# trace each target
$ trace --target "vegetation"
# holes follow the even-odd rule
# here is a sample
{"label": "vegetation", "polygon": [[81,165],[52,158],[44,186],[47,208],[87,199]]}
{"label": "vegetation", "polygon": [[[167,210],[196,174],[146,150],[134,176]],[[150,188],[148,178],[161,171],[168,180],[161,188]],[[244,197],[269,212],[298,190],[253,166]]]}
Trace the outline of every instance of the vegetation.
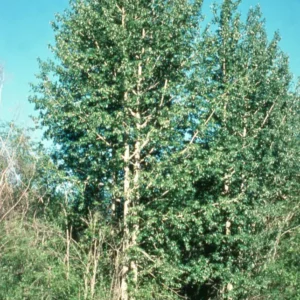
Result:
{"label": "vegetation", "polygon": [[176,0],[170,1],[149,1],[137,0],[119,1],[78,0],[70,2],[70,8],[53,23],[57,43],[51,48],[55,56],[54,61],[40,62],[41,69],[31,99],[40,113],[39,119],[45,130],[45,138],[52,140],[53,148],[48,153],[40,146],[31,144],[27,135],[13,126],[5,126],[0,133],[1,140],[0,161],[2,171],[0,185],[0,256],[0,299],[110,299],[114,300],[167,299],[299,299],[299,193],[299,91],[294,85],[289,69],[287,56],[280,50],[278,33],[268,40],[259,8],[251,9],[244,23],[238,11],[239,1],[225,0],[220,6],[214,5],[212,22],[202,29],[201,1]]}

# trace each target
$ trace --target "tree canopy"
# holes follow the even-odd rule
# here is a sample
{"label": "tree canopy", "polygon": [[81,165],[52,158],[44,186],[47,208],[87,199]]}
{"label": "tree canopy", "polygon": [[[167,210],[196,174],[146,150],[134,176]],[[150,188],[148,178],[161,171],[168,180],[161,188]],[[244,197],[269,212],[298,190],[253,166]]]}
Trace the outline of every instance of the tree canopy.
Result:
{"label": "tree canopy", "polygon": [[[268,40],[260,8],[251,9],[244,22],[238,10],[239,1],[224,0],[221,5],[213,7],[213,18],[210,24],[202,28],[201,1],[177,0],[170,1],[118,0],[73,0],[64,14],[58,16],[53,24],[56,40],[51,49],[56,57],[51,61],[40,61],[39,83],[34,86],[31,100],[40,114],[40,121],[45,130],[45,137],[52,140],[55,146],[50,160],[45,159],[39,170],[38,184],[43,186],[48,199],[47,222],[54,222],[67,236],[56,244],[66,253],[64,274],[62,263],[56,266],[67,278],[67,293],[58,292],[68,298],[129,300],[138,299],[275,299],[284,299],[279,296],[285,292],[288,298],[297,297],[297,246],[299,223],[299,91],[295,88],[287,57],[279,48],[279,34]],[[76,262],[79,256],[85,262],[85,271]],[[83,279],[84,287],[76,286]]]}

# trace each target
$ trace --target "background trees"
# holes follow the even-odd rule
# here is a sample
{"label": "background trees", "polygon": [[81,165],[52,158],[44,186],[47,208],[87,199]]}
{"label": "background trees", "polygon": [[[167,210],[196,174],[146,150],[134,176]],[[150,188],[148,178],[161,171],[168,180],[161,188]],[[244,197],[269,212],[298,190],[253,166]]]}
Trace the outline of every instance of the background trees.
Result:
{"label": "background trees", "polygon": [[[81,189],[69,175],[67,180],[51,161],[45,151],[31,141],[27,132],[12,124],[2,124],[0,134],[0,162],[1,166],[0,179],[0,246],[1,250],[0,271],[0,299],[74,299],[78,298],[83,299],[109,299],[110,287],[105,268],[110,260],[111,250],[107,249],[103,253],[103,244],[109,242],[110,231],[108,226],[99,219],[99,215],[91,213],[81,217],[86,226],[85,237],[81,239],[79,244],[72,237],[72,230],[75,223],[71,203],[74,192],[79,197]],[[96,285],[95,277],[102,282]]]}

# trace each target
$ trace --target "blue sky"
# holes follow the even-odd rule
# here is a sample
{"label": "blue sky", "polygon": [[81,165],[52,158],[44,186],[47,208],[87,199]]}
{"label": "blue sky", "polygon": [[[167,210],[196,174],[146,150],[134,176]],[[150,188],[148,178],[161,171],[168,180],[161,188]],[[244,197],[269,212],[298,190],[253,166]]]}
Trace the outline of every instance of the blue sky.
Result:
{"label": "blue sky", "polygon": [[[52,56],[46,45],[53,42],[54,38],[53,32],[50,25],[50,21],[54,19],[55,13],[61,12],[68,7],[68,0],[16,0],[10,1],[4,0],[0,0],[0,64],[4,65],[5,71],[5,81],[2,94],[2,101],[0,104],[0,120],[8,121],[13,120],[22,125],[32,125],[29,116],[34,114],[33,106],[28,102],[28,97],[30,93],[29,82],[35,82],[35,75],[38,71],[37,57],[44,59]],[[292,72],[297,76],[300,76],[300,0],[243,0],[239,10],[245,15],[250,7],[259,3],[266,21],[266,25],[269,38],[273,35],[274,31],[279,30],[282,38],[281,47],[290,57],[290,64]],[[204,13],[208,15],[209,7],[212,2],[211,0],[204,0]]]}

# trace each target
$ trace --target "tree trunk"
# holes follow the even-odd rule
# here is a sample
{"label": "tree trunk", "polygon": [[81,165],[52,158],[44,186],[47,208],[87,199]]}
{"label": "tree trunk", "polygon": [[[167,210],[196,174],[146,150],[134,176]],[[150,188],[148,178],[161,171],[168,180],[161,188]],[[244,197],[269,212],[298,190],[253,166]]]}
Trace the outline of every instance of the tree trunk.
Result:
{"label": "tree trunk", "polygon": [[127,254],[130,243],[129,238],[130,240],[130,233],[128,225],[128,220],[129,208],[131,200],[130,186],[130,170],[129,166],[130,154],[130,149],[129,144],[126,144],[125,147],[124,160],[125,164],[124,171],[124,195],[123,218],[123,236],[122,255],[122,259],[121,282],[121,291],[120,300],[128,300],[128,274],[129,268]]}

